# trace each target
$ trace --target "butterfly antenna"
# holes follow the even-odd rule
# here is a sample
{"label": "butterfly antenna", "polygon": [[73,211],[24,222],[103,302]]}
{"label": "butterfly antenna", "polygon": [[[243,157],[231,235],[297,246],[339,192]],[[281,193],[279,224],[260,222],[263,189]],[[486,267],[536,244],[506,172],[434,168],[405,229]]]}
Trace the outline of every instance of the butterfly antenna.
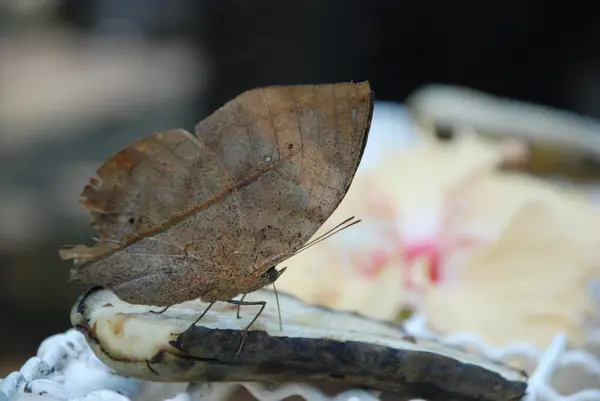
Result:
{"label": "butterfly antenna", "polygon": [[283,331],[282,322],[280,305],[278,295],[278,293],[274,282],[272,282],[275,294],[279,321],[280,331]]}
{"label": "butterfly antenna", "polygon": [[357,220],[353,221],[349,224],[342,226],[342,225],[347,223],[353,219],[354,219],[354,216],[347,219],[343,222],[339,224],[335,227],[314,240],[309,242],[293,254],[295,255],[323,241],[344,230],[352,226],[361,222],[361,220]]}
{"label": "butterfly antenna", "polygon": [[311,247],[323,241],[344,230],[352,226],[361,222],[361,220],[356,220],[349,224],[340,228],[337,230],[328,234],[325,234],[314,240],[309,243],[306,244],[294,254],[294,255],[306,250]]}
{"label": "butterfly antenna", "polygon": [[310,246],[311,244],[312,243],[317,241],[326,236],[337,229],[345,224],[350,221],[354,219],[354,216],[351,216],[334,227],[320,236],[313,240],[308,242],[305,246]]}

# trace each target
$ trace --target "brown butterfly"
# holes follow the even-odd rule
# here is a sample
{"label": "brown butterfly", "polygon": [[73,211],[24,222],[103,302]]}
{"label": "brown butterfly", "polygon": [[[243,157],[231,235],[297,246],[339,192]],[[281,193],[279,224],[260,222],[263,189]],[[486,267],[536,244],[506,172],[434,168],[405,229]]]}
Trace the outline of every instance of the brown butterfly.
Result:
{"label": "brown butterfly", "polygon": [[195,136],[181,129],[158,133],[136,141],[109,158],[97,171],[99,179],[92,178],[81,194],[81,203],[91,211],[92,225],[98,232],[97,243],[91,247],[81,245],[64,247],[60,252],[61,259],[74,259],[71,279],[110,288],[124,301],[137,304],[167,306],[198,298],[211,304],[217,301],[236,302],[231,298],[255,291],[274,282],[283,271],[274,267],[300,250],[332,213],[344,197],[351,183],[365,148],[373,110],[373,97],[368,82],[293,86],[275,86],[246,91],[224,105],[196,126]]}

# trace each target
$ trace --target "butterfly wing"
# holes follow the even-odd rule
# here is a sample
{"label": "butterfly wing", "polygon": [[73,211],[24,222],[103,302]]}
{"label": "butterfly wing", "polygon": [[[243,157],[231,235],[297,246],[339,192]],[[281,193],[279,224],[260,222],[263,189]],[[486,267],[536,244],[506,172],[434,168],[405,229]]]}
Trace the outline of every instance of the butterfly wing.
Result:
{"label": "butterfly wing", "polygon": [[199,296],[222,299],[256,289],[256,282],[244,282],[241,278],[256,271],[260,274],[287,257],[304,244],[331,214],[343,198],[352,180],[365,146],[372,113],[373,101],[368,83],[269,87],[245,92],[223,106],[196,126],[196,137],[180,129],[153,135],[135,142],[112,157],[98,170],[99,180],[93,178],[82,194],[82,201],[92,214],[92,224],[99,232],[99,242],[94,247],[78,246],[61,250],[61,257],[76,262],[71,278],[110,287],[125,301],[135,303],[169,305]]}
{"label": "butterfly wing", "polygon": [[356,171],[366,144],[373,108],[372,92],[367,82],[318,85],[278,86],[249,90],[224,106],[230,113],[220,110],[196,126],[196,134],[221,160],[238,190],[244,219],[254,234],[257,246],[255,258],[246,262],[248,268],[259,274],[286,259],[307,242],[333,212],[344,197]]}
{"label": "butterfly wing", "polygon": [[62,259],[74,259],[73,279],[110,287],[125,301],[145,304],[168,305],[196,297],[214,287],[224,261],[223,248],[234,236],[237,242],[245,232],[240,215],[240,202],[231,178],[215,154],[194,136],[183,130],[171,130],[138,140],[109,158],[98,170],[99,180],[94,178],[83,190],[80,200],[92,213],[92,226],[98,230],[98,243],[91,247],[80,245],[60,250]]}

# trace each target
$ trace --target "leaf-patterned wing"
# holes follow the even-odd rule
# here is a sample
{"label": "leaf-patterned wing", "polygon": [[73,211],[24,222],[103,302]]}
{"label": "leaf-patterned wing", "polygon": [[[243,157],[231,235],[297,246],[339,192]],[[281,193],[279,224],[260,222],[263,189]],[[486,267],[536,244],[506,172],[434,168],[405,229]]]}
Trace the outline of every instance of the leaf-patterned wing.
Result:
{"label": "leaf-patterned wing", "polygon": [[225,166],[239,192],[244,217],[255,236],[258,248],[252,266],[260,274],[287,258],[308,241],[333,212],[344,197],[357,169],[366,143],[372,115],[373,103],[372,93],[367,82],[317,85],[277,86],[246,91],[196,126],[196,134],[219,158]]}
{"label": "leaf-patterned wing", "polygon": [[[228,242],[241,242],[239,237],[246,234],[240,219],[240,202],[231,179],[216,155],[198,139],[184,130],[172,130],[147,137],[137,141],[115,154],[98,169],[99,180],[94,178],[83,190],[80,200],[92,213],[92,226],[98,230],[98,243],[91,247],[81,245],[61,250],[61,258],[75,261],[72,278],[86,282],[111,287],[126,302],[160,305],[177,303],[211,290],[215,285],[215,277],[227,256],[223,251]],[[253,243],[246,241],[252,250]]]}

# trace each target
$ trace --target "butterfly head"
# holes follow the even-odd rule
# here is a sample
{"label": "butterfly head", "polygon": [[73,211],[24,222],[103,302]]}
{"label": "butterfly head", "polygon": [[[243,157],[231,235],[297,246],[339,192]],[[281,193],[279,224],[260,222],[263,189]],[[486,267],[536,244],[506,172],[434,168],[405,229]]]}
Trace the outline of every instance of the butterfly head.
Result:
{"label": "butterfly head", "polygon": [[283,269],[277,270],[274,265],[264,273],[261,276],[261,280],[265,287],[266,286],[272,284],[281,276],[286,269],[287,267],[281,268]]}

